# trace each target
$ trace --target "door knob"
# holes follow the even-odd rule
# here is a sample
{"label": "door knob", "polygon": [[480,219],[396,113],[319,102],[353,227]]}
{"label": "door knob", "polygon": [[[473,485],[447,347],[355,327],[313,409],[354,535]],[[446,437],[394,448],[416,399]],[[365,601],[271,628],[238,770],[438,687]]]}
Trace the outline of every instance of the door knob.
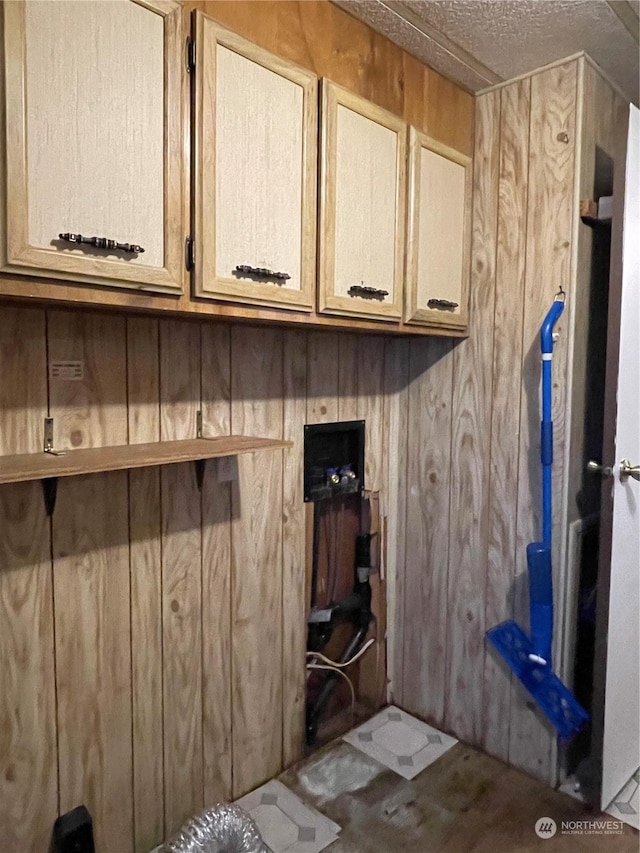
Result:
{"label": "door knob", "polygon": [[612,475],[613,470],[611,466],[605,466],[591,459],[587,464],[586,469],[589,473],[599,474],[603,477],[607,477]]}
{"label": "door knob", "polygon": [[631,477],[636,480],[640,481],[640,466],[633,466],[627,459],[623,459],[620,463],[619,475],[622,482],[625,482],[628,477]]}

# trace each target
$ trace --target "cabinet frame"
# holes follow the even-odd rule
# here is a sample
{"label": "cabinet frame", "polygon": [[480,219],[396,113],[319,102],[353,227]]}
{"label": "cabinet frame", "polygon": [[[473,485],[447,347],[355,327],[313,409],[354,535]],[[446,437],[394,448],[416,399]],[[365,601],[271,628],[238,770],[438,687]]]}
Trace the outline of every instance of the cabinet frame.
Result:
{"label": "cabinet frame", "polygon": [[[317,172],[317,78],[314,73],[267,51],[228,29],[201,12],[196,12],[194,16],[196,51],[196,80],[194,104],[194,143],[193,148],[195,260],[194,293],[196,297],[311,312],[314,306],[316,250]],[[216,76],[218,44],[299,85],[303,90],[301,243],[300,250],[300,289],[282,288],[266,283],[216,275],[216,175],[215,166],[216,126]],[[214,237],[207,242],[203,238],[205,221]]]}
{"label": "cabinet frame", "polygon": [[[402,314],[405,235],[405,210],[407,175],[406,152],[406,121],[327,79],[322,78],[322,93],[320,160],[320,195],[319,216],[320,242],[318,280],[318,311],[323,313],[400,322]],[[340,105],[397,133],[395,248],[393,292],[393,301],[388,303],[371,302],[360,297],[347,297],[334,294],[335,264],[337,133],[337,109]]]}
{"label": "cabinet frame", "polygon": [[[173,0],[128,0],[163,17],[165,58],[164,85],[164,235],[164,266],[160,267],[128,264],[99,255],[64,252],[30,245],[28,227],[28,174],[26,124],[23,120],[27,109],[26,70],[26,27],[24,2],[3,3],[2,38],[4,53],[5,108],[3,118],[2,136],[5,141],[5,162],[2,174],[3,219],[0,229],[0,250],[3,270],[55,279],[72,280],[122,288],[180,294],[183,290],[185,271],[183,258],[185,229],[188,222],[188,206],[185,158],[189,149],[184,146],[183,129],[187,108],[182,13],[181,5]],[[19,35],[8,39],[8,33]]]}
{"label": "cabinet frame", "polygon": [[[407,210],[407,239],[404,322],[408,324],[416,324],[455,329],[467,329],[468,319],[471,249],[472,181],[472,158],[421,132],[414,127],[410,127],[408,159],[409,165],[409,184]],[[463,260],[461,276],[460,309],[457,313],[428,308],[419,304],[418,282],[420,229],[420,203],[421,151],[422,147],[459,165],[465,169],[464,204],[464,224],[462,238]]]}

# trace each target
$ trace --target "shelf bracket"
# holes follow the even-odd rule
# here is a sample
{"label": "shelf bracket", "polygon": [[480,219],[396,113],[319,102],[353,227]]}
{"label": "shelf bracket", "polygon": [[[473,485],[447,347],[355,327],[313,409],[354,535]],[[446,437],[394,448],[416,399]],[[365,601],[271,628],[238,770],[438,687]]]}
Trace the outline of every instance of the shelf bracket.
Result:
{"label": "shelf bracket", "polygon": [[200,492],[201,492],[203,487],[206,464],[206,459],[200,459],[198,460],[194,460],[195,473],[197,485]]}
{"label": "shelf bracket", "polygon": [[58,477],[50,477],[41,480],[45,509],[47,515],[50,519],[52,517],[55,509],[57,496],[58,481]]}
{"label": "shelf bracket", "polygon": [[202,410],[197,410],[196,415],[196,438],[203,438],[203,419]]}

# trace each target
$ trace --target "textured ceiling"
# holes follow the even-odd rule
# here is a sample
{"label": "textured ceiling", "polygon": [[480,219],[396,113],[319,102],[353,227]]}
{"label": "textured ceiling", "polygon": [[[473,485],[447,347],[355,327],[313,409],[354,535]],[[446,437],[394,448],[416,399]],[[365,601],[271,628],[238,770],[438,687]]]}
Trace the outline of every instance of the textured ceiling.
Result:
{"label": "textured ceiling", "polygon": [[533,70],[554,61],[584,50],[634,103],[638,104],[639,65],[638,28],[639,0],[513,0],[339,0],[338,5],[369,24],[414,55],[471,91],[475,91]]}

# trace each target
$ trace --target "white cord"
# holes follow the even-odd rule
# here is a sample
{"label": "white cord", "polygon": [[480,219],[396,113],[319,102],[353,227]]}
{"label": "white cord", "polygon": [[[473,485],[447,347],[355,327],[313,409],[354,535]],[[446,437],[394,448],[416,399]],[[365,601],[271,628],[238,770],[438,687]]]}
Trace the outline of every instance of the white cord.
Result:
{"label": "white cord", "polygon": [[365,644],[351,659],[344,663],[340,663],[329,658],[318,652],[308,651],[306,653],[307,657],[314,657],[320,659],[331,667],[338,669],[342,669],[348,667],[361,657],[371,646],[375,642],[375,638],[371,637]]}
{"label": "white cord", "polygon": [[351,714],[354,715],[355,711],[355,691],[350,678],[340,669],[333,666],[323,664],[309,663],[306,665],[307,669],[328,670],[336,673],[344,678],[349,685],[351,694]]}

